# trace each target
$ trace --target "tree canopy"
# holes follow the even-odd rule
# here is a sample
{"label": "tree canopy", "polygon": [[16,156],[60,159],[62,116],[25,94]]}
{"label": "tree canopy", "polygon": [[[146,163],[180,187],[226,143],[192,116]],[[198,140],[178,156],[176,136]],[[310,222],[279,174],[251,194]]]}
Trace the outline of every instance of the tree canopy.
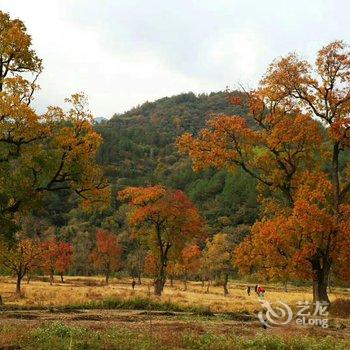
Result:
{"label": "tree canopy", "polygon": [[237,116],[219,116],[209,121],[207,126],[196,138],[187,132],[177,140],[179,149],[190,156],[197,171],[206,167],[226,168],[239,167],[258,181],[263,211],[262,219],[254,224],[252,233],[238,249],[239,256],[235,261],[242,266],[249,264],[284,274],[286,269],[294,275],[308,277],[314,281],[314,300],[328,301],[327,290],[328,277],[331,265],[340,270],[347,269],[347,260],[338,253],[348,249],[350,232],[347,225],[350,186],[348,175],[349,161],[340,167],[342,154],[349,146],[348,118],[350,103],[350,51],[345,43],[337,41],[322,48],[319,52],[314,66],[292,54],[271,64],[258,89],[247,93],[241,98],[233,97],[232,103],[247,105],[248,116],[256,125],[251,127],[245,119]]}
{"label": "tree canopy", "polygon": [[[59,107],[49,106],[45,114],[39,115],[31,106],[31,102],[38,87],[35,82],[42,69],[42,63],[35,52],[31,47],[31,37],[27,34],[25,25],[18,19],[12,20],[7,13],[0,12],[0,157],[0,219],[3,225],[9,226],[14,213],[21,212],[27,212],[43,199],[44,193],[62,190],[72,190],[83,199],[83,205],[88,206],[97,201],[101,203],[109,197],[109,188],[103,177],[103,170],[95,163],[95,157],[102,140],[99,134],[94,131],[92,121],[92,116],[87,108],[87,100],[83,93],[75,94],[65,101],[71,105],[67,112]],[[34,77],[32,81],[26,80],[30,76]]]}

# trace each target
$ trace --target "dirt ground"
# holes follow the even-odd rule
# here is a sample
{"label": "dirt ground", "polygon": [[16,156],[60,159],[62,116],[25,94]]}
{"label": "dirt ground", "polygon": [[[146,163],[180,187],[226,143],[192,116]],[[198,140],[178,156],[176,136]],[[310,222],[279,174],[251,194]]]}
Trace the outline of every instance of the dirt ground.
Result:
{"label": "dirt ground", "polygon": [[[324,328],[317,326],[298,326],[292,322],[286,326],[280,326],[264,329],[262,325],[258,319],[247,315],[227,315],[218,313],[211,316],[198,316],[185,312],[162,312],[142,310],[77,310],[66,312],[58,311],[58,312],[38,310],[22,311],[4,311],[0,312],[0,326],[14,326],[20,329],[25,328],[35,328],[45,323],[49,322],[60,321],[70,326],[74,326],[95,329],[105,329],[115,326],[145,333],[149,332],[161,338],[163,334],[166,338],[170,332],[175,336],[180,333],[190,331],[197,334],[202,334],[209,332],[216,334],[223,335],[230,333],[235,333],[241,336],[253,337],[258,332],[264,332],[272,334],[290,334],[294,336],[298,335],[323,337],[328,336],[337,337],[343,339],[350,339],[350,320],[344,319],[330,319],[330,328]],[[227,319],[231,317],[236,319]]]}

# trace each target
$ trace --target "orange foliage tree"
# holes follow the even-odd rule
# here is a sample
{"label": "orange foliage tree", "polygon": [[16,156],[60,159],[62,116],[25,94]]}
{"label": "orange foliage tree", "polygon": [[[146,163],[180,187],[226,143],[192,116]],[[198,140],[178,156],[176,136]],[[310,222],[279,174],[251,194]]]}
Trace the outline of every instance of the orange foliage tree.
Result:
{"label": "orange foliage tree", "polygon": [[56,270],[61,276],[61,280],[63,283],[63,274],[67,271],[69,267],[72,262],[73,250],[72,244],[60,241],[55,238],[51,238],[41,244],[42,254],[42,266],[45,272],[49,273],[50,279],[50,283],[52,286],[54,279],[54,274]]}
{"label": "orange foliage tree", "polygon": [[257,89],[232,100],[235,104],[240,103],[247,106],[248,117],[228,116],[218,116],[209,121],[209,125],[196,137],[185,133],[178,141],[179,150],[191,157],[194,168],[198,170],[211,166],[232,168],[239,167],[258,180],[263,211],[261,220],[254,225],[251,236],[237,249],[236,262],[244,272],[252,268],[263,269],[275,276],[288,274],[297,278],[310,278],[313,282],[314,300],[328,301],[327,286],[331,266],[341,277],[349,276],[348,254],[350,233],[348,221],[350,195],[350,164],[344,155],[350,144],[350,52],[348,46],[340,41],[335,41],[319,50],[314,66],[293,53],[272,63]]}
{"label": "orange foliage tree", "polygon": [[201,257],[202,253],[200,249],[197,244],[189,244],[184,247],[181,252],[179,260],[175,265],[176,272],[183,277],[184,283],[184,289],[187,290],[187,282],[190,275],[198,272],[201,267],[202,263]]}
{"label": "orange foliage tree", "polygon": [[8,270],[16,275],[16,293],[21,295],[21,284],[22,280],[26,274],[31,272],[37,268],[40,267],[42,252],[41,246],[37,240],[18,236],[15,241],[10,243],[4,240],[5,239],[0,239],[0,264],[4,266]]}
{"label": "orange foliage tree", "polygon": [[144,235],[148,237],[150,248],[158,260],[157,267],[158,268],[154,285],[154,293],[161,296],[166,280],[166,270],[169,258],[169,251],[175,251],[180,252],[187,242],[191,241],[195,237],[203,234],[204,223],[197,209],[182,191],[176,190],[170,190],[158,185],[151,187],[130,187],[118,193],[118,199],[122,201],[128,201],[131,207],[131,211],[129,217],[129,223],[135,230],[137,235]]}
{"label": "orange foliage tree", "polygon": [[98,268],[102,269],[105,275],[105,279],[107,286],[109,282],[109,278],[111,273],[117,271],[121,268],[121,260],[122,248],[116,235],[112,233],[109,233],[103,230],[98,230],[96,233],[96,246],[95,250],[91,253],[90,257],[94,265]]}
{"label": "orange foliage tree", "polygon": [[154,277],[157,275],[157,272],[159,269],[157,256],[151,251],[148,251],[145,258],[144,265],[144,272],[148,275]]}

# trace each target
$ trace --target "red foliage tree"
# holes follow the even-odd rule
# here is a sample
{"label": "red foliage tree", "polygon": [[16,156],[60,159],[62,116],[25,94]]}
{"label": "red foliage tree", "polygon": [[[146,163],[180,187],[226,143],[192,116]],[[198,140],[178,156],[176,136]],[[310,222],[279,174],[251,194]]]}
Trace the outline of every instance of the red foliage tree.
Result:
{"label": "red foliage tree", "polygon": [[52,286],[54,279],[54,274],[56,270],[61,276],[62,283],[63,281],[63,275],[68,269],[72,261],[73,252],[73,248],[71,244],[65,242],[59,241],[54,237],[42,243],[41,247],[42,251],[42,266],[45,272],[49,274],[50,278],[50,283]]}
{"label": "red foliage tree", "polygon": [[63,242],[58,242],[58,248],[60,252],[60,253],[56,262],[56,266],[55,267],[57,272],[60,274],[62,284],[64,281],[63,276],[67,271],[72,263],[73,255],[73,246],[71,243]]}
{"label": "red foliage tree", "polygon": [[91,253],[90,257],[94,265],[99,268],[104,272],[106,284],[108,285],[109,279],[111,273],[119,270],[121,266],[121,260],[122,248],[116,235],[112,233],[109,233],[103,230],[98,230],[96,233],[96,246],[95,250]]}

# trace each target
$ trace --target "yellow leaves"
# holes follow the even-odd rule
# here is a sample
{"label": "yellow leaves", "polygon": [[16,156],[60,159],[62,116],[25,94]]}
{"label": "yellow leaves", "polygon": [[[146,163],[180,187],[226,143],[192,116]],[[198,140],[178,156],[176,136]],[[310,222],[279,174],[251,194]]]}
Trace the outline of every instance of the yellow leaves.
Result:
{"label": "yellow leaves", "polygon": [[290,258],[293,252],[293,248],[288,240],[290,236],[290,232],[291,223],[282,216],[274,217],[276,218],[258,222],[253,226],[251,236],[248,236],[235,250],[233,259],[243,273],[250,273],[255,269],[260,270],[265,278],[271,278],[291,276],[293,272],[293,264]]}
{"label": "yellow leaves", "polygon": [[332,124],[329,129],[329,135],[332,140],[339,142],[344,147],[350,147],[350,118],[347,116],[342,116],[338,118],[332,123]]}
{"label": "yellow leaves", "polygon": [[344,207],[338,205],[348,202],[350,185],[348,180],[349,166],[343,173],[340,155],[350,144],[350,51],[348,46],[340,41],[334,41],[320,50],[314,67],[294,54],[278,59],[271,64],[257,89],[245,94],[243,98],[230,98],[233,104],[244,103],[248,110],[247,122],[241,118],[225,116],[217,116],[208,122],[208,127],[195,137],[186,133],[179,139],[177,144],[179,151],[190,156],[195,170],[200,170],[207,167],[228,168],[239,166],[250,175],[259,180],[260,198],[264,206],[263,219],[254,225],[252,236],[245,241],[237,250],[237,262],[246,269],[256,268],[267,269],[271,276],[281,275],[310,276],[311,266],[308,259],[317,251],[322,252],[327,259],[331,256],[340,263],[336,255],[339,248],[348,250],[349,243],[342,245],[341,241],[350,242],[350,227],[346,224]]}
{"label": "yellow leaves", "polygon": [[235,163],[244,160],[252,150],[252,146],[259,142],[259,135],[248,127],[245,119],[240,117],[218,116],[208,121],[208,128],[202,130],[197,138],[189,134],[182,135],[177,141],[177,147],[181,153],[189,155],[192,160],[194,169],[198,171],[208,167],[215,167],[219,168],[227,166],[231,166]]}
{"label": "yellow leaves", "polygon": [[297,188],[293,206],[288,210],[283,210],[279,203],[269,200],[265,206],[266,214],[265,218],[255,223],[252,229],[252,235],[245,240],[235,251],[236,261],[243,273],[251,269],[256,268],[264,271],[265,276],[275,276],[303,277],[308,278],[312,276],[311,266],[308,259],[318,249],[324,250],[331,243],[333,252],[335,241],[333,237],[339,228],[339,224],[333,210],[331,198],[332,185],[325,173],[317,172],[306,172],[300,175],[299,184],[294,184]]}
{"label": "yellow leaves", "polygon": [[286,152],[290,156],[296,152],[301,153],[309,146],[315,146],[319,145],[322,139],[321,136],[318,123],[312,119],[310,115],[302,115],[290,116],[286,115],[281,117],[266,137],[267,144],[269,148],[282,152]]}
{"label": "yellow leaves", "polygon": [[202,264],[201,257],[202,253],[200,249],[197,244],[188,244],[182,249],[179,260],[174,267],[175,272],[176,272],[180,275],[184,273],[193,273],[197,272],[200,268]]}
{"label": "yellow leaves", "polygon": [[[19,96],[7,94],[6,90],[0,93],[0,116],[0,130],[3,143],[0,156],[8,161],[2,165],[9,176],[6,180],[6,189],[12,191],[11,196],[24,203],[25,197],[33,201],[36,192],[38,198],[43,191],[59,188],[69,188],[75,191],[83,198],[82,204],[85,209],[89,210],[97,206],[101,209],[110,202],[110,189],[103,177],[103,171],[95,162],[96,154],[102,142],[102,137],[93,130],[90,113],[84,109],[85,104],[81,100],[81,95],[75,95],[71,101],[79,106],[73,105],[70,111],[66,112],[58,107],[50,107],[44,116],[40,117],[25,103],[20,100]],[[16,159],[16,163],[11,162],[11,159]]]}
{"label": "yellow leaves", "polygon": [[17,19],[11,20],[8,14],[0,11],[0,43],[1,41],[0,50],[0,54],[2,58],[2,69],[0,73],[0,78],[1,82],[5,78],[7,74],[17,72],[40,72],[42,68],[41,61],[36,54],[31,48],[31,37],[26,32],[26,28],[23,23],[23,22]]}
{"label": "yellow leaves", "polygon": [[350,51],[348,46],[342,41],[334,41],[321,49],[318,53],[317,59],[314,67],[306,61],[302,60],[294,53],[273,62],[268,69],[265,77],[261,82],[261,92],[268,100],[272,101],[274,106],[290,112],[296,108],[299,112],[307,110],[316,118],[318,118],[327,125],[331,125],[339,118],[348,114],[350,109],[350,97],[349,93],[350,73]]}
{"label": "yellow leaves", "polygon": [[176,144],[176,145],[178,149],[181,154],[187,154],[191,150],[193,141],[194,141],[193,136],[189,133],[184,133],[177,139]]}
{"label": "yellow leaves", "polygon": [[163,186],[157,185],[150,187],[129,187],[122,191],[118,192],[117,198],[121,201],[125,201],[130,200],[130,203],[135,206],[144,205],[148,203],[151,203],[162,197],[166,193],[166,189]]}
{"label": "yellow leaves", "polygon": [[[44,191],[54,191],[62,189],[71,189],[84,198],[83,204],[85,208],[90,208],[99,203],[99,207],[108,202],[110,191],[104,179],[102,170],[95,162],[96,153],[102,142],[101,136],[94,131],[92,124],[92,116],[87,107],[87,99],[84,94],[79,93],[66,100],[72,106],[67,112],[58,107],[49,107],[44,115],[40,116],[29,106],[35,92],[38,88],[35,81],[42,68],[41,61],[31,47],[31,38],[27,33],[24,24],[19,20],[11,20],[9,15],[0,11],[0,54],[1,58],[0,71],[0,141],[1,145],[0,154],[0,195],[3,202],[1,208],[1,212],[15,212],[30,205],[33,201],[40,198]],[[25,78],[31,72],[35,77],[32,83],[28,82],[20,73],[26,73]]]}
{"label": "yellow leaves", "polygon": [[295,184],[298,189],[296,192],[295,200],[306,200],[314,203],[318,203],[325,207],[332,204],[330,202],[332,196],[333,186],[326,173],[321,171],[306,171],[301,173],[300,177],[296,179]]}
{"label": "yellow leaves", "polygon": [[301,59],[295,54],[290,54],[287,56],[276,60],[269,66],[265,76],[260,83],[263,93],[268,99],[277,103],[278,105],[283,106],[283,100],[287,98],[298,89],[302,88],[306,85],[311,85],[315,83],[315,81],[311,76],[311,65],[306,61]]}
{"label": "yellow leaves", "polygon": [[70,104],[71,108],[67,114],[66,119],[70,121],[78,122],[87,121],[91,124],[93,120],[93,117],[91,113],[88,108],[88,99],[86,95],[82,92],[78,93],[74,93],[70,98],[65,98],[65,102]]}
{"label": "yellow leaves", "polygon": [[249,108],[249,112],[253,117],[253,118],[259,122],[261,122],[265,116],[264,117],[264,112],[266,112],[265,108],[265,104],[263,100],[264,96],[260,96],[260,92],[258,89],[257,91],[253,91],[247,95],[248,99],[247,104]]}
{"label": "yellow leaves", "polygon": [[212,274],[226,272],[232,268],[232,263],[233,245],[230,241],[228,235],[223,233],[218,233],[213,236],[212,240],[207,240],[205,250],[203,254],[203,268],[208,271],[208,273]]}
{"label": "yellow leaves", "polygon": [[154,276],[156,275],[159,269],[159,258],[154,252],[150,251],[148,251],[148,252],[145,259],[144,268],[144,272],[149,275]]}
{"label": "yellow leaves", "polygon": [[184,242],[203,235],[204,231],[204,223],[197,209],[182,191],[176,190],[168,190],[160,185],[149,187],[130,187],[123,190],[118,193],[118,199],[130,203],[131,208],[128,219],[131,226],[137,231],[139,235],[145,234],[153,237],[155,245],[159,244],[159,239],[163,242],[171,242],[172,247],[176,249],[183,246]]}
{"label": "yellow leaves", "polygon": [[[318,123],[307,114],[288,115],[276,110],[276,114],[272,113],[259,117],[263,126],[255,130],[249,126],[244,118],[239,117],[219,116],[212,119],[208,123],[208,128],[202,130],[197,138],[187,134],[182,135],[177,141],[177,146],[180,152],[189,155],[192,161],[193,167],[197,171],[209,167],[233,169],[239,165],[251,175],[257,178],[265,184],[269,183],[270,188],[277,192],[289,186],[293,178],[298,176],[300,169],[307,166],[314,166],[312,160],[316,149],[321,144],[322,138]],[[252,116],[255,120],[258,116]]]}
{"label": "yellow leaves", "polygon": [[36,267],[39,267],[41,262],[42,249],[38,241],[34,239],[32,239],[25,237],[18,237],[17,241],[11,245],[2,238],[0,238],[0,263],[4,266],[9,270],[15,273],[21,272],[26,272],[30,271]]}
{"label": "yellow leaves", "polygon": [[342,83],[347,81],[350,77],[350,64],[349,47],[342,41],[338,40],[330,43],[322,48],[318,53],[316,64],[317,70],[319,74],[322,78],[324,83],[328,85],[334,84],[338,80]]}
{"label": "yellow leaves", "polygon": [[3,91],[7,94],[18,98],[20,102],[24,102],[25,104],[29,104],[29,102],[32,98],[35,91],[39,90],[39,85],[30,82],[19,75],[16,75],[12,77],[8,77],[3,80]]}

